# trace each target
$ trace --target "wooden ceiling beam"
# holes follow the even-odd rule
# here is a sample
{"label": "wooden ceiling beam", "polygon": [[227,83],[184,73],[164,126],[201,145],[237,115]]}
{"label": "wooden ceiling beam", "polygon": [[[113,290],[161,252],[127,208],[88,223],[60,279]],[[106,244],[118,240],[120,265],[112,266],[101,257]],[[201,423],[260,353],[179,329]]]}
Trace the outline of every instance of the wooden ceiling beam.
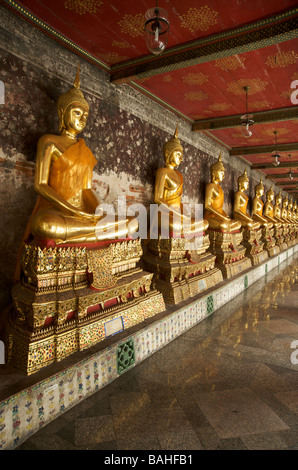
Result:
{"label": "wooden ceiling beam", "polygon": [[110,82],[120,84],[150,77],[199,64],[209,62],[224,57],[232,56],[241,53],[248,52],[293,39],[298,38],[298,22],[297,15],[298,9],[296,8],[284,13],[255,23],[234,29],[228,32],[224,32],[182,45],[168,49],[159,56],[147,55],[140,58],[119,63],[111,67],[110,76]]}
{"label": "wooden ceiling beam", "polygon": [[298,168],[298,162],[291,162],[293,163],[285,162],[281,162],[279,166],[277,168],[275,165],[268,163],[262,163],[252,164],[251,167],[252,170],[256,169],[259,170],[264,169],[289,168]]}
{"label": "wooden ceiling beam", "polygon": [[289,181],[285,182],[278,182],[274,183],[277,185],[275,186],[281,186],[285,187],[290,186],[296,186],[297,184],[297,182],[295,181]]}
{"label": "wooden ceiling beam", "polygon": [[[296,106],[289,107],[265,111],[257,112],[252,112],[254,123],[254,125],[258,124],[262,124],[274,122],[286,121],[298,118],[298,107]],[[204,130],[213,130],[231,128],[240,127],[240,123],[242,114],[221,117],[217,117],[209,119],[203,119],[195,121],[192,126],[192,130],[196,132]]]}
{"label": "wooden ceiling beam", "polygon": [[279,152],[296,151],[298,150],[298,142],[290,142],[292,143],[271,144],[273,145],[259,146],[237,147],[233,147],[230,151],[230,155],[233,156],[248,155],[252,155],[271,154],[275,149]]}
{"label": "wooden ceiling beam", "polygon": [[[265,178],[266,179],[271,179],[273,180],[278,179],[283,179],[288,178],[289,173],[286,173],[282,174],[267,174]],[[293,179],[298,178],[298,173],[292,173]]]}

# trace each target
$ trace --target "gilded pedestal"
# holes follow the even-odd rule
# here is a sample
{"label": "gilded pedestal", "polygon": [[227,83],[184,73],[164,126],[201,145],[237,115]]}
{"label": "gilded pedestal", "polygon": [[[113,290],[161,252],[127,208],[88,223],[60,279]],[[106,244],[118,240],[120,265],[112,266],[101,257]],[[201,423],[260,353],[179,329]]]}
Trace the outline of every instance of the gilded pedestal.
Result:
{"label": "gilded pedestal", "polygon": [[14,286],[12,294],[17,317],[10,334],[13,339],[10,353],[12,363],[29,375],[48,365],[61,360],[78,351],[89,348],[108,337],[137,324],[165,310],[165,306],[162,294],[151,287],[153,274],[142,270],[138,265],[142,253],[141,240],[126,240],[99,247],[97,243],[90,247],[68,246],[42,249],[34,244],[25,245],[21,258],[23,275],[20,282]]}
{"label": "gilded pedestal", "polygon": [[252,264],[250,259],[246,255],[246,247],[241,244],[243,235],[240,231],[232,232],[208,229],[207,232],[209,234],[210,244],[209,250],[216,256],[216,265],[221,271],[224,278],[229,278],[249,268]]}
{"label": "gilded pedestal", "polygon": [[268,252],[264,248],[264,244],[261,239],[261,229],[255,230],[251,230],[247,228],[242,228],[243,239],[242,244],[246,249],[245,255],[251,260],[252,267],[256,265],[268,258]]}
{"label": "gilded pedestal", "polygon": [[215,265],[215,256],[208,252],[209,242],[209,235],[205,235],[196,240],[198,247],[196,250],[191,250],[189,246],[189,241],[185,238],[172,238],[166,239],[158,238],[149,241],[148,250],[144,257],[144,261],[147,269],[154,273],[153,282],[153,286],[163,294],[166,303],[175,304],[179,304],[181,301],[186,300],[209,288],[214,286],[223,280],[221,272]]}

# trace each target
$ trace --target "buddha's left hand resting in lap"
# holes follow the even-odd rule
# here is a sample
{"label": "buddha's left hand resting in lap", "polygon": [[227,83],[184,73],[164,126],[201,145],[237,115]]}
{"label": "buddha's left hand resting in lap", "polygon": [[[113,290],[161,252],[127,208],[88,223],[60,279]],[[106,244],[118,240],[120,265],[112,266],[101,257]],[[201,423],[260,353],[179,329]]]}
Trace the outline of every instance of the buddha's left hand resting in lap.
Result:
{"label": "buddha's left hand resting in lap", "polygon": [[45,135],[40,138],[37,150],[35,180],[34,187],[39,196],[29,224],[31,234],[38,240],[52,239],[57,243],[85,243],[113,239],[121,239],[126,238],[133,234],[138,228],[137,220],[129,218],[117,222],[114,216],[104,215],[98,207],[100,203],[92,189],[92,173],[97,161],[83,139],[78,139],[78,135],[85,128],[89,113],[89,106],[80,89],[79,74],[79,68],[73,87],[59,98],[57,106],[59,119],[60,135]]}

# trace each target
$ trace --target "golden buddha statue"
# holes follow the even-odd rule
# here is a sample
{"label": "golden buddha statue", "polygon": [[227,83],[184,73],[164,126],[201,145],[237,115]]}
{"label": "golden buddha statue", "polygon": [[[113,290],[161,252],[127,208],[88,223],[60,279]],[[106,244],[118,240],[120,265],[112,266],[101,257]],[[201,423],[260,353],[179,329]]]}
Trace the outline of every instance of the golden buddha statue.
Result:
{"label": "golden buddha statue", "polygon": [[183,148],[178,137],[178,124],[173,138],[166,142],[163,147],[165,166],[158,169],[156,175],[154,197],[154,202],[159,205],[158,209],[162,214],[159,229],[159,235],[163,229],[171,236],[177,236],[188,237],[203,233],[208,229],[208,223],[205,219],[197,220],[189,214],[185,212],[181,199],[183,191],[183,176],[177,169],[182,160],[183,154]]}
{"label": "golden buddha statue", "polygon": [[[255,197],[253,200],[253,206],[252,213],[253,219],[257,221],[261,224],[262,234],[261,240],[264,242],[264,249],[267,250],[269,256],[273,256],[279,253],[280,249],[278,245],[276,245],[276,240],[274,236],[274,230],[275,232],[274,224],[274,220],[269,217],[266,217],[263,213],[264,204],[261,198],[264,193],[264,188],[263,183],[261,179],[259,184],[255,186]],[[269,193],[269,198],[272,198],[272,194]]]}
{"label": "golden buddha statue", "polygon": [[268,221],[263,215],[263,210],[264,204],[261,198],[263,196],[264,192],[264,188],[263,183],[261,178],[259,185],[258,183],[255,188],[255,196],[253,200],[252,212],[252,216],[253,220],[259,222],[261,226],[265,228],[270,229],[273,227],[273,223]]}
{"label": "golden buddha statue", "polygon": [[238,190],[235,194],[234,205],[234,218],[240,221],[243,228],[247,228],[250,230],[258,230],[260,226],[260,223],[253,220],[250,216],[247,211],[248,197],[245,192],[248,188],[249,184],[249,180],[248,178],[246,168],[244,172],[238,179]]}
{"label": "golden buddha statue", "polygon": [[209,221],[209,227],[207,231],[210,241],[210,250],[216,257],[216,264],[221,270],[224,278],[229,278],[237,273],[246,269],[251,266],[251,260],[246,257],[246,247],[241,244],[243,240],[243,234],[241,230],[242,225],[241,221],[230,218],[223,209],[224,201],[224,194],[220,184],[224,180],[225,171],[220,154],[217,162],[211,165],[211,183],[206,184],[205,197],[205,208],[204,217]]}
{"label": "golden buddha statue", "polygon": [[273,210],[274,217],[278,222],[282,224],[282,238],[283,238],[281,246],[280,244],[280,249],[283,250],[287,248],[288,247],[288,243],[290,239],[289,230],[289,223],[283,219],[282,214],[281,204],[282,202],[282,196],[281,191],[280,191],[275,198],[275,204]]}
{"label": "golden buddha statue", "polygon": [[282,213],[280,205],[281,205],[282,199],[281,190],[275,198],[275,204],[273,208],[273,214],[275,219],[279,222],[283,224],[284,224],[284,222],[282,218]]}
{"label": "golden buddha statue", "polygon": [[39,139],[37,150],[34,188],[39,196],[31,218],[28,230],[38,240],[52,240],[56,243],[86,243],[112,239],[125,239],[135,232],[138,227],[137,221],[128,218],[121,221],[115,221],[115,216],[103,215],[103,211],[98,208],[99,202],[92,188],[92,171],[97,162],[91,151],[86,145],[83,139],[78,139],[78,135],[83,131],[86,125],[89,113],[89,106],[80,88],[79,68],[72,88],[59,97],[57,105],[60,135],[46,134]]}
{"label": "golden buddha statue", "polygon": [[251,218],[247,211],[248,197],[245,193],[249,185],[249,181],[246,168],[244,172],[238,179],[238,190],[235,194],[234,203],[234,218],[241,222],[243,237],[242,243],[246,250],[246,256],[252,261],[252,265],[256,265],[268,257],[268,254],[262,249],[264,244],[261,240],[262,232],[260,228],[260,223]]}
{"label": "golden buddha statue", "polygon": [[221,154],[220,154],[217,162],[211,165],[211,183],[206,184],[205,199],[205,210],[204,217],[209,223],[209,229],[216,229],[229,232],[233,232],[239,230],[241,227],[241,222],[230,218],[223,209],[224,201],[224,194],[219,182],[224,180],[225,170],[221,160]]}
{"label": "golden buddha statue", "polygon": [[208,222],[199,214],[191,214],[190,205],[180,203],[183,191],[183,176],[177,169],[182,160],[183,148],[178,137],[178,124],[174,136],[175,137],[164,143],[163,150],[165,165],[157,170],[155,183],[154,202],[159,205],[151,217],[150,232],[150,237],[147,247],[147,251],[143,257],[147,269],[154,274],[154,285],[163,295],[166,302],[172,304],[177,304],[213,286],[222,280],[222,275],[219,269],[215,267],[215,256],[207,251],[210,245],[209,236],[205,233],[208,228]]}
{"label": "golden buddha statue", "polygon": [[282,227],[282,223],[275,218],[274,215],[274,208],[272,202],[274,199],[274,192],[272,187],[272,185],[268,191],[267,190],[266,197],[266,201],[264,207],[264,216],[268,221],[273,223],[277,228],[281,228]]}

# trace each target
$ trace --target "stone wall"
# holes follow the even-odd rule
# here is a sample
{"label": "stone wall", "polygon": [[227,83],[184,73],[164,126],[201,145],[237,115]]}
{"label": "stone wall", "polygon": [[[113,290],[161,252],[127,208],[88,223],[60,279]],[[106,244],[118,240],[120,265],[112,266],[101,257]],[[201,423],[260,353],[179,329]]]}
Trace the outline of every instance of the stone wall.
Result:
{"label": "stone wall", "polygon": [[[0,78],[5,88],[5,103],[0,105],[1,118],[0,123],[0,201],[1,221],[0,244],[0,314],[10,301],[10,292],[17,252],[23,232],[35,202],[36,197],[33,186],[36,148],[39,137],[45,133],[58,133],[58,119],[56,111],[56,103],[59,96],[72,86],[79,60],[81,68],[81,88],[90,106],[89,121],[82,136],[98,160],[94,173],[93,186],[100,199],[108,203],[115,203],[117,197],[125,195],[127,203],[139,202],[148,206],[152,199],[156,171],[163,163],[162,147],[165,141],[172,137],[179,119],[179,136],[184,149],[184,159],[179,168],[184,177],[184,190],[183,201],[203,203],[205,186],[210,180],[210,167],[222,150],[222,158],[226,168],[226,176],[222,186],[225,192],[225,210],[232,216],[233,191],[237,188],[237,179],[246,166],[240,159],[229,157],[227,150],[203,134],[192,132],[190,124],[127,85],[118,86],[110,84],[108,74],[74,54],[5,8],[0,6],[0,43],[1,65]],[[253,197],[253,188],[259,180],[258,172],[254,172],[249,195]],[[248,175],[252,177],[248,166]]]}

